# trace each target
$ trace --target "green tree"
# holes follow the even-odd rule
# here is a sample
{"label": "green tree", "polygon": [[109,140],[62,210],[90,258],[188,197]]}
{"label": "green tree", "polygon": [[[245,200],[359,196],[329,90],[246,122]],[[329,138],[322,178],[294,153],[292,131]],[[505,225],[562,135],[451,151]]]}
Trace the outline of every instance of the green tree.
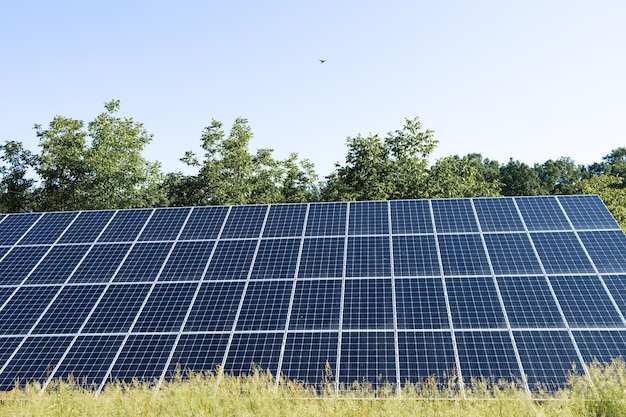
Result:
{"label": "green tree", "polygon": [[564,157],[554,160],[550,159],[542,164],[535,164],[534,168],[541,184],[541,194],[548,194],[552,195],[559,194],[575,194],[579,192],[578,183],[585,175],[585,170],[582,165],[578,165],[570,158]]}
{"label": "green tree", "polygon": [[113,209],[118,208],[146,207],[161,205],[166,199],[161,186],[162,176],[159,163],[148,161],[142,157],[141,153],[153,137],[142,125],[130,118],[121,118],[114,115],[120,108],[120,101],[114,100],[105,104],[105,111],[88,124],[86,130],[82,121],[60,116],[55,117],[46,130],[39,125],[35,127],[40,140],[41,152],[36,170],[42,182],[40,208],[46,210]]}
{"label": "green tree", "polygon": [[[608,155],[604,156],[602,162],[591,164],[589,167],[589,171],[596,176],[600,176],[605,174],[621,178],[626,178],[626,147],[620,147],[611,151]],[[610,185],[615,188],[622,188],[626,186],[623,182],[618,184],[617,183]]]}
{"label": "green tree", "polygon": [[427,182],[428,196],[432,198],[456,198],[479,197],[492,197],[499,196],[502,185],[499,179],[498,162],[482,158],[481,154],[469,154],[463,157],[456,155],[440,159],[430,168]]}
{"label": "green tree", "polygon": [[22,142],[12,141],[7,141],[2,145],[0,145],[0,160],[4,164],[0,166],[0,211],[5,212],[25,212],[33,209],[34,199],[34,179],[26,177],[30,171],[35,167],[36,161],[36,156],[30,151],[24,148]]}
{"label": "green tree", "polygon": [[502,195],[509,196],[531,196],[544,194],[545,192],[541,185],[541,182],[535,169],[524,163],[511,158],[506,165],[500,165],[500,179],[503,184],[502,189]]}
{"label": "green tree", "polygon": [[306,160],[299,161],[297,154],[291,154],[286,160],[277,160],[273,155],[273,149],[261,148],[254,155],[249,152],[248,147],[253,135],[247,119],[237,117],[227,137],[223,129],[222,122],[214,120],[202,131],[201,144],[204,154],[201,160],[189,150],[181,160],[189,166],[198,168],[198,175],[184,175],[180,173],[168,174],[165,184],[170,205],[225,205],[273,203],[303,201],[313,201],[317,194],[317,177],[312,164]]}
{"label": "green tree", "polygon": [[422,131],[419,118],[406,119],[403,128],[387,134],[385,140],[376,135],[349,137],[347,141],[348,150],[344,167],[337,163],[335,171],[328,176],[322,191],[322,200],[378,200],[422,197],[425,193],[424,182],[428,165],[428,157],[438,143],[434,138],[434,132],[430,130]]}

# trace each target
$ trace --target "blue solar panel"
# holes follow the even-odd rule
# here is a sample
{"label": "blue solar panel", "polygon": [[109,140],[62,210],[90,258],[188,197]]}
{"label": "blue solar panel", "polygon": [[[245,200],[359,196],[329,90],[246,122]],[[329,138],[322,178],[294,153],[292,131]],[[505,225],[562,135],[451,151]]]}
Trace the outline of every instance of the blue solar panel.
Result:
{"label": "blue solar panel", "polygon": [[580,230],[589,229],[619,229],[619,226],[602,201],[597,195],[585,195],[581,196],[559,196],[558,199],[566,212],[570,220],[576,229]]}
{"label": "blue solar panel", "polygon": [[145,304],[133,328],[133,332],[148,332],[158,330],[164,332],[174,332],[180,329],[187,311],[198,285],[194,283],[157,283],[147,299]]}
{"label": "blue solar panel", "polygon": [[178,373],[184,376],[189,371],[196,373],[200,373],[208,371],[216,371],[216,367],[222,363],[227,343],[229,338],[229,334],[183,334],[180,339],[173,354],[168,370],[170,375],[175,375]]}
{"label": "blue solar panel", "polygon": [[105,376],[109,366],[123,341],[124,336],[116,335],[102,335],[98,336],[79,336],[69,350],[53,376],[59,378],[66,380],[71,376],[75,376],[80,375],[80,378],[74,379],[76,384],[92,387],[93,384],[99,384]]}
{"label": "blue solar panel", "polygon": [[301,237],[304,226],[304,222],[306,211],[306,205],[298,204],[290,204],[288,205],[275,205],[271,206],[263,233],[263,237]]}
{"label": "blue solar panel", "polygon": [[346,268],[346,277],[372,277],[391,276],[390,250],[388,237],[349,237],[348,242]]}
{"label": "blue solar panel", "polygon": [[339,326],[339,320],[341,301],[341,292],[342,284],[341,280],[334,279],[332,280],[306,280],[297,282],[294,296],[289,325],[289,330],[336,330]]}
{"label": "blue solar panel", "polygon": [[521,197],[515,199],[521,213],[524,219],[527,228],[531,231],[566,230],[571,230],[571,226],[560,207],[555,197]]}
{"label": "blue solar panel", "polygon": [[79,286],[68,286],[64,287],[39,321],[33,330],[33,334],[56,334],[73,333],[77,332],[84,322],[86,317],[92,309],[95,303],[105,289],[105,285],[81,285]]}
{"label": "blue solar panel", "polygon": [[70,212],[59,212],[57,213],[45,213],[37,223],[24,236],[20,241],[20,245],[35,244],[53,244],[76,217],[78,213]]}
{"label": "blue solar panel", "polygon": [[590,263],[574,233],[548,233],[532,233],[531,236],[538,253],[546,272],[550,274],[567,273],[574,273],[595,272],[591,263]]}
{"label": "blue solar panel", "polygon": [[345,238],[306,238],[303,243],[300,265],[298,271],[298,278],[311,278],[342,277],[343,263],[345,242]]}
{"label": "blue solar panel", "polygon": [[580,362],[571,339],[567,331],[513,331],[520,358],[529,385],[532,391],[543,390],[553,391],[569,383],[569,374],[573,369],[582,370]]}
{"label": "blue solar panel", "polygon": [[444,289],[441,278],[424,278],[412,279],[408,278],[406,279],[396,279],[395,283],[397,318],[397,325],[398,329],[449,329],[450,325],[447,312]]}
{"label": "blue solar panel", "polygon": [[99,235],[115,213],[114,211],[90,211],[81,213],[59,240],[59,243],[89,243],[95,241],[98,236]]}
{"label": "blue solar panel", "polygon": [[138,241],[161,241],[174,240],[179,233],[189,213],[190,209],[188,208],[173,208],[169,209],[156,210],[139,237]]}
{"label": "blue solar panel", "polygon": [[454,347],[450,332],[398,332],[398,339],[400,374],[400,384],[425,382],[436,383],[441,389],[449,382],[457,383],[454,379],[458,374],[454,351]]}
{"label": "blue solar panel", "polygon": [[449,276],[462,275],[485,275],[490,274],[489,265],[486,255],[485,250],[479,235],[441,235],[438,239],[444,274]]}
{"label": "blue solar panel", "polygon": [[306,230],[306,236],[332,236],[345,235],[346,231],[346,225],[347,203],[326,203],[322,204],[310,204]]}
{"label": "blue solar panel", "polygon": [[94,246],[71,277],[69,282],[74,283],[94,283],[101,282],[105,283],[110,281],[122,261],[130,249],[130,244],[104,244]]}
{"label": "blue solar panel", "polygon": [[193,210],[179,238],[181,240],[193,240],[214,239],[218,237],[219,232],[228,212],[228,207],[195,207]]}
{"label": "blue solar panel", "polygon": [[230,214],[227,220],[222,233],[222,238],[255,238],[259,237],[269,206],[236,206],[231,209]]}
{"label": "blue solar panel", "polygon": [[597,196],[561,196],[557,197],[494,198],[147,209],[0,215],[0,389],[11,389],[15,380],[45,382],[71,375],[81,384],[103,387],[108,381],[142,379],[172,378],[175,373],[210,371],[223,364],[226,373],[248,373],[258,368],[339,392],[357,380],[378,386],[438,380],[439,387],[461,375],[465,385],[456,385],[462,395],[473,396],[472,378],[524,382],[551,390],[563,385],[572,366],[584,373],[581,362],[623,356],[626,342],[626,239]]}
{"label": "blue solar panel", "polygon": [[570,327],[586,328],[611,327],[624,327],[625,325],[619,316],[603,285],[597,276],[555,276],[549,279],[559,302]]}
{"label": "blue solar panel", "polygon": [[495,232],[518,231],[524,231],[524,226],[512,198],[481,198],[474,200],[474,204],[481,228],[483,232]]}
{"label": "blue solar panel", "polygon": [[496,384],[499,380],[514,381],[521,381],[521,374],[518,362],[517,362],[509,332],[504,331],[476,332],[456,332],[455,336],[463,380],[465,384],[471,385],[472,379],[485,380],[491,385]]}
{"label": "blue solar panel", "polygon": [[537,274],[542,273],[541,266],[533,249],[530,240],[526,234],[484,234],[485,242],[492,266],[495,274],[500,275],[527,274]]}
{"label": "blue solar panel", "polygon": [[389,221],[388,206],[387,202],[358,202],[350,203],[349,228],[348,234],[352,235],[364,235],[389,234]]}
{"label": "blue solar panel", "polygon": [[130,242],[135,240],[149,218],[153,211],[154,210],[141,209],[136,210],[127,210],[117,212],[115,216],[106,228],[98,240],[98,242]]}
{"label": "blue solar panel", "polygon": [[215,241],[201,241],[197,242],[178,242],[174,248],[164,268],[159,277],[159,281],[171,281],[200,280],[202,277],[210,256],[215,245]]}
{"label": "blue solar panel", "polygon": [[238,281],[213,281],[203,283],[191,310],[184,329],[186,331],[231,331],[234,321],[243,292],[244,286],[244,282]]}
{"label": "blue solar panel", "polygon": [[25,279],[41,259],[44,254],[48,252],[50,247],[41,246],[37,247],[17,247],[7,253],[0,263],[0,284],[4,285],[19,284]]}
{"label": "blue solar panel", "polygon": [[236,330],[284,330],[286,325],[287,315],[293,284],[291,281],[252,281],[248,286],[237,323]]}
{"label": "blue solar panel", "polygon": [[396,277],[422,276],[440,276],[440,269],[435,239],[433,235],[417,235],[415,236],[393,236],[393,243],[394,273]]}
{"label": "blue solar panel", "polygon": [[338,334],[335,332],[325,333],[290,333],[287,335],[281,373],[292,379],[305,382],[312,385],[319,385],[334,384],[334,378],[336,374],[337,351],[338,341]]}
{"label": "blue solar panel", "polygon": [[125,332],[129,330],[143,303],[147,296],[150,289],[150,284],[121,284],[109,286],[88,320],[82,332],[85,333],[108,333]]}
{"label": "blue solar panel", "polygon": [[504,314],[497,293],[495,285],[491,277],[468,277],[466,278],[456,278],[446,279],[446,284],[449,300],[452,318],[455,328],[467,329],[478,328],[506,328],[506,324]]}
{"label": "blue solar panel", "polygon": [[347,387],[356,381],[367,381],[376,387],[389,383],[396,383],[397,379],[394,342],[394,332],[389,332],[342,332],[339,378],[339,382]]}
{"label": "blue solar panel", "polygon": [[593,232],[580,232],[579,235],[597,270],[602,273],[626,272],[626,251],[623,250],[626,245],[626,235],[621,231],[595,231]]}
{"label": "blue solar panel", "polygon": [[42,215],[40,212],[36,214],[17,214],[6,216],[0,224],[0,245],[11,245],[17,242],[24,234]]}
{"label": "blue solar panel", "polygon": [[511,327],[516,328],[565,328],[565,323],[562,318],[555,300],[550,291],[550,287],[545,276],[509,276],[497,278],[499,288]]}
{"label": "blue solar panel", "polygon": [[293,278],[295,273],[296,265],[300,243],[300,239],[273,239],[271,240],[262,240],[257,253],[251,277],[253,279],[270,279]]}
{"label": "blue solar panel", "polygon": [[345,292],[343,318],[343,329],[393,329],[394,325],[393,320],[392,288],[390,279],[381,278],[383,279],[356,279],[346,280],[345,285]]}
{"label": "blue solar panel", "polygon": [[406,234],[433,233],[432,218],[429,204],[427,200],[412,200],[408,201],[390,201],[391,208],[392,230],[394,234]]}
{"label": "blue solar panel", "polygon": [[432,200],[432,206],[437,233],[478,232],[478,226],[473,211],[470,200],[466,199],[445,199],[443,200]]}
{"label": "blue solar panel", "polygon": [[75,246],[59,246],[53,247],[46,257],[42,261],[34,270],[27,279],[26,284],[60,284],[65,282],[73,271],[77,266],[89,248],[89,245],[79,245]]}

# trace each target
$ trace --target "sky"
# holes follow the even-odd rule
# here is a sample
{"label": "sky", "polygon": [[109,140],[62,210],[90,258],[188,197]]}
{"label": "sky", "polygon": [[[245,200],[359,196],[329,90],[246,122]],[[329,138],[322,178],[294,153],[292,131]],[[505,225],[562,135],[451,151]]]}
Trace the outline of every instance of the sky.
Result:
{"label": "sky", "polygon": [[423,129],[433,129],[439,142],[430,162],[449,155],[475,153],[505,163],[511,158],[531,164],[566,156],[583,165],[598,162],[614,148],[626,145],[626,1],[611,1],[485,1],[349,0],[283,1],[108,1],[104,2],[23,0],[3,3],[0,24],[0,141],[17,140],[38,153],[34,124],[46,126],[56,114],[89,122],[104,110],[103,103],[115,99],[122,101],[120,115],[140,122],[155,136],[143,156],[161,162],[164,171],[190,171],[179,160],[188,149],[200,153],[200,135],[213,119],[223,122],[227,132],[237,116],[247,118],[255,135],[249,149],[274,148],[276,157],[285,158],[293,151],[313,162],[321,178],[345,161],[347,136],[385,134],[401,128],[405,118],[420,117]]}

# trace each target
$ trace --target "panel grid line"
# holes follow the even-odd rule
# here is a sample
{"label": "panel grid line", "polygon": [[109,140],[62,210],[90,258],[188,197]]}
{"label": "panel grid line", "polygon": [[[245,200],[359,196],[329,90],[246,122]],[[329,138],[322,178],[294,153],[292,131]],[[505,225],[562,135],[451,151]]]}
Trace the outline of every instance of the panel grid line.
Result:
{"label": "panel grid line", "polygon": [[[157,393],[165,378],[175,351],[178,345],[189,317],[194,306],[203,283],[208,269],[217,248],[218,243],[220,242],[220,238],[230,214],[232,207],[230,205],[224,218],[210,254],[208,258],[197,286],[194,294],[178,332],[172,348],[164,366],[162,373],[155,388],[155,394]],[[180,229],[184,229],[184,226]]]}
{"label": "panel grid line", "polygon": [[336,364],[335,387],[335,396],[338,396],[339,392],[341,365],[341,353],[342,343],[343,321],[345,294],[347,269],[347,261],[348,241],[351,203],[346,204],[345,221],[344,247],[343,252],[342,274],[340,303],[338,331],[337,352]]}
{"label": "panel grid line", "polygon": [[[33,330],[43,315],[54,301],[62,289],[61,286],[50,303],[49,303],[40,316],[34,326],[32,326],[27,334],[17,346],[1,368],[0,369],[0,376],[13,358],[24,344],[29,335]],[[63,235],[78,217],[81,213],[77,213],[69,223],[64,229],[62,233],[58,236],[54,243],[49,247],[48,251],[44,254],[23,280],[21,284],[22,284],[31,276],[34,271],[41,263],[52,250],[54,248],[54,244],[60,240]],[[11,295],[7,301],[7,302],[18,292],[21,287],[20,284]],[[19,239],[21,240],[28,232],[28,231]],[[44,216],[42,214],[38,220]],[[28,229],[31,230],[32,226]],[[33,225],[37,223],[37,220]]]}
{"label": "panel grid line", "polygon": [[496,292],[504,317],[508,333],[511,340],[516,359],[524,387],[528,395],[530,396],[530,390],[519,353],[516,341],[513,334],[512,329],[504,303],[503,299],[496,276],[491,259],[482,230],[481,224],[473,199],[470,199],[471,206],[475,217],[483,246],[487,259],[487,260],[492,277]]}
{"label": "panel grid line", "polygon": [[[153,280],[150,288],[148,291],[142,304],[139,308],[135,317],[132,323],[128,329],[124,339],[121,344],[116,354],[112,360],[109,368],[98,388],[97,393],[101,392],[129,338],[145,307],[153,291],[157,284],[158,280],[168,261],[176,245],[176,240],[171,245],[168,252],[163,261],[159,270]],[[180,227],[176,236],[176,239],[181,235],[190,216],[193,210],[189,210],[184,221]],[[141,231],[138,234],[137,239],[138,241],[152,218],[156,210],[153,210]]]}
{"label": "panel grid line", "polygon": [[389,234],[389,250],[391,273],[392,310],[393,318],[394,340],[395,361],[396,377],[396,393],[399,398],[401,395],[401,377],[400,370],[399,347],[398,333],[397,310],[395,280],[394,255],[393,244],[393,234],[391,212],[391,204],[389,200],[387,202],[387,215]]}
{"label": "panel grid line", "polygon": [[[155,210],[153,209],[149,216],[145,220],[141,228],[135,237],[135,239],[131,244],[125,254],[120,261],[110,278],[100,296],[96,301],[90,311],[85,320],[61,357],[61,358],[42,387],[42,392],[49,385],[57,370],[76,342],[82,331],[98,306],[111,285],[128,256],[137,242],[141,234],[154,214]],[[97,238],[95,239],[97,243],[109,226],[113,220],[121,210],[116,210],[111,218],[104,228],[100,232]],[[120,349],[124,346],[125,340],[121,344]],[[99,389],[96,390],[96,396],[99,392]]]}
{"label": "panel grid line", "polygon": [[453,349],[456,365],[457,378],[459,383],[460,390],[463,398],[466,399],[466,395],[465,390],[460,363],[458,348],[456,340],[454,325],[452,317],[451,308],[447,289],[446,280],[440,248],[432,203],[432,200],[429,200],[429,204],[431,219],[433,225],[435,245],[437,254],[444,296],[448,318]]}
{"label": "panel grid line", "polygon": [[574,233],[586,256],[592,266],[596,276],[600,281],[605,292],[608,296],[615,310],[619,316],[622,322],[626,327],[626,320],[613,296],[609,290],[605,282],[594,261],[590,255],[580,236],[578,232],[574,226],[569,216],[565,210],[559,199],[557,198],[557,202],[568,222],[574,231]]}
{"label": "panel grid line", "polygon": [[277,388],[280,381],[280,378],[286,345],[291,315],[295,296],[299,270],[306,233],[310,204],[307,204],[304,216],[303,225],[298,252],[293,279],[292,291],[291,292],[285,325],[284,335],[279,354],[279,358],[277,367],[277,371],[275,379],[275,384]]}
{"label": "panel grid line", "polygon": [[588,372],[588,369],[585,363],[572,331],[559,300],[558,299],[555,292],[546,270],[537,250],[529,229],[528,228],[525,220],[517,203],[517,199],[514,197],[513,202],[515,207],[521,219],[524,229],[528,235],[533,251],[538,261],[544,277],[547,283],[548,287],[567,330],[569,336],[572,342],[580,363],[589,382],[593,384]]}
{"label": "panel grid line", "polygon": [[258,238],[249,268],[244,286],[233,324],[225,350],[221,365],[223,370],[225,369],[226,363],[235,332],[244,302],[248,287],[250,282],[256,259],[262,239],[263,234],[271,206],[268,204],[259,233]]}

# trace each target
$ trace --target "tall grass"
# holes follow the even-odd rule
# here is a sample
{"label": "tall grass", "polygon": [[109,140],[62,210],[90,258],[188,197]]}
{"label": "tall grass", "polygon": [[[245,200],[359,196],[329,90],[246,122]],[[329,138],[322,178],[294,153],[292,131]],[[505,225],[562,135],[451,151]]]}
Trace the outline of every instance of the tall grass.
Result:
{"label": "tall grass", "polygon": [[271,374],[257,370],[246,376],[235,377],[216,372],[200,374],[180,375],[163,384],[157,392],[154,383],[113,383],[106,386],[104,391],[96,396],[93,390],[72,380],[54,382],[42,393],[40,384],[34,383],[0,394],[0,416],[213,416],[318,416],[322,415],[367,416],[548,416],[626,416],[626,367],[622,361],[615,361],[609,365],[594,363],[589,366],[589,378],[572,374],[569,386],[551,393],[537,393],[538,397],[530,395],[517,384],[511,383],[492,384],[487,381],[473,381],[467,387],[465,400],[454,383],[443,385],[432,379],[420,384],[407,384],[399,392],[392,386],[374,387],[368,384],[356,384],[341,387],[339,395],[335,396],[335,387],[330,382],[315,388],[293,380],[280,379],[277,386]]}

